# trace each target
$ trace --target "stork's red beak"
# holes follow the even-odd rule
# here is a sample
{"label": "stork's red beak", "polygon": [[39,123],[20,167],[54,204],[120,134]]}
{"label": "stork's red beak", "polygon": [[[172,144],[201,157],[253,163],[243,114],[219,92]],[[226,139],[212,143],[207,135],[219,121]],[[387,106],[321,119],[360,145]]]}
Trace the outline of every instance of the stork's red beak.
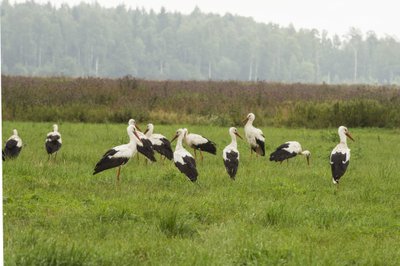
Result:
{"label": "stork's red beak", "polygon": [[240,133],[235,133],[235,135],[239,137],[240,139],[244,139],[238,134]]}
{"label": "stork's red beak", "polygon": [[352,137],[349,132],[345,133],[345,135],[351,139],[353,141],[355,141]]}
{"label": "stork's red beak", "polygon": [[140,143],[142,143],[141,139],[137,133],[136,131],[132,132],[134,133]]}
{"label": "stork's red beak", "polygon": [[242,123],[246,123],[247,122],[249,118],[247,116],[242,122]]}
{"label": "stork's red beak", "polygon": [[143,134],[146,134],[149,130],[150,129],[146,129],[144,133],[143,131]]}
{"label": "stork's red beak", "polygon": [[139,128],[138,124],[135,124],[135,126],[138,130],[142,132],[143,131]]}
{"label": "stork's red beak", "polygon": [[310,156],[306,156],[308,166],[309,164],[310,166],[310,161],[308,160],[310,160],[309,157]]}

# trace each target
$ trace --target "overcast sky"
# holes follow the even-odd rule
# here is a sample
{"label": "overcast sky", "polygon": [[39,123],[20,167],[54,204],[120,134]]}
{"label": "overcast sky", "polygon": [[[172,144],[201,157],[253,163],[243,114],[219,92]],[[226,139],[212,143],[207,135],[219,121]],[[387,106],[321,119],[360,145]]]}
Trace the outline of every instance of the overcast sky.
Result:
{"label": "overcast sky", "polygon": [[[33,0],[38,3],[45,3],[50,2],[58,6],[62,3],[68,3],[74,5],[84,2],[92,3],[97,2],[102,6],[111,7],[120,4],[124,4],[130,7],[143,7],[148,10],[151,8],[158,12],[163,5],[167,11],[178,11],[188,15],[197,6],[204,12],[209,12],[221,14],[230,13],[249,17],[253,17],[256,21],[268,23],[271,22],[286,26],[292,23],[296,29],[301,28],[315,28],[319,30],[325,29],[331,34],[338,34],[341,36],[348,32],[350,27],[355,27],[360,29],[365,33],[370,30],[374,31],[380,36],[391,35],[400,40],[400,0],[394,0],[294,0],[267,0],[263,1],[249,0],[231,0],[233,1],[221,0],[113,0]],[[24,2],[27,0],[10,0],[10,3],[17,2]]]}

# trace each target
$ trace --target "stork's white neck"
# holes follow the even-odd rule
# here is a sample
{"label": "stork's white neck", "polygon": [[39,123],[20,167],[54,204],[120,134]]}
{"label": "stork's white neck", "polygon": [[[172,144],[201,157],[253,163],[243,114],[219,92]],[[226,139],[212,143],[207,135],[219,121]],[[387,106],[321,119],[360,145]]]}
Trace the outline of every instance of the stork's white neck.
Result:
{"label": "stork's white neck", "polygon": [[342,131],[340,131],[339,134],[340,139],[340,143],[346,144],[347,146],[347,138],[344,132]]}
{"label": "stork's white neck", "polygon": [[232,145],[236,147],[237,147],[237,140],[236,136],[233,132],[229,132],[232,140],[230,145]]}
{"label": "stork's white neck", "polygon": [[148,129],[145,135],[147,136],[145,137],[149,137],[148,138],[152,135],[154,130],[154,126],[152,125],[148,125]]}
{"label": "stork's white neck", "polygon": [[250,126],[254,125],[253,124],[254,119],[248,119],[246,123],[245,127]]}
{"label": "stork's white neck", "polygon": [[177,139],[176,150],[183,149],[183,147],[182,142],[185,134],[184,133],[180,135],[179,135]]}
{"label": "stork's white neck", "polygon": [[137,143],[137,139],[133,132],[133,130],[132,130],[134,126],[133,125],[129,125],[127,129],[127,133],[129,137],[129,146],[134,147],[136,147]]}

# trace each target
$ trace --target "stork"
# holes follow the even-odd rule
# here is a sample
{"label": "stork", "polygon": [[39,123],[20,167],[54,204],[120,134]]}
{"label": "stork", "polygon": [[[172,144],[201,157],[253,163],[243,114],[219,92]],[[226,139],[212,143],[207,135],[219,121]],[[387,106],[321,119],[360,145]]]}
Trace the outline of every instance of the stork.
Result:
{"label": "stork", "polygon": [[141,132],[140,133],[140,129],[136,123],[137,122],[133,119],[130,119],[128,123],[129,125],[133,125],[135,128],[137,133],[141,140],[141,142],[137,143],[137,148],[138,152],[142,154],[151,161],[154,162],[156,162],[156,158],[154,156],[154,150],[153,150],[151,141]]}
{"label": "stork", "polygon": [[171,141],[172,143],[177,138],[177,142],[175,150],[173,156],[174,163],[181,173],[185,174],[192,182],[196,182],[198,174],[196,167],[196,163],[192,155],[184,148],[183,149],[182,143],[183,139],[187,133],[188,132],[184,129],[178,129],[175,136],[174,137]]}
{"label": "stork", "polygon": [[140,138],[137,133],[136,129],[134,125],[129,125],[127,128],[127,133],[129,137],[130,143],[121,145],[114,147],[107,151],[96,165],[94,169],[93,175],[94,175],[105,170],[113,168],[118,167],[116,178],[118,184],[119,182],[119,178],[122,165],[125,165],[129,160],[132,157],[137,153],[137,143],[140,143]]}
{"label": "stork", "polygon": [[307,160],[307,164],[309,165],[309,159],[311,155],[310,151],[306,150],[303,151],[300,143],[296,141],[288,141],[278,147],[277,148],[274,152],[270,154],[270,156],[269,160],[271,161],[280,162],[282,163],[282,161],[287,160],[300,154],[305,156]]}
{"label": "stork", "polygon": [[45,143],[45,147],[48,154],[48,159],[50,159],[51,155],[54,154],[56,159],[57,153],[61,148],[62,144],[62,140],[61,135],[58,131],[58,126],[59,125],[55,124],[53,126],[53,131],[48,133],[46,137]]}
{"label": "stork", "polygon": [[194,150],[195,160],[196,158],[196,150],[199,150],[201,158],[202,161],[203,159],[202,151],[203,151],[216,155],[216,144],[208,139],[198,134],[190,133],[188,133],[188,129],[184,128],[185,134],[185,141],[188,146]]}
{"label": "stork", "polygon": [[22,140],[18,135],[18,133],[16,129],[13,129],[13,135],[6,141],[5,146],[2,152],[2,160],[4,161],[8,158],[16,158],[19,154],[22,148]]}
{"label": "stork", "polygon": [[230,144],[225,147],[223,151],[223,159],[226,170],[232,180],[235,180],[235,178],[237,171],[239,163],[239,152],[237,149],[237,145],[236,136],[237,136],[242,139],[242,138],[239,134],[237,129],[235,127],[231,127],[229,130],[229,134],[230,134],[232,140]]}
{"label": "stork", "polygon": [[338,133],[340,138],[340,142],[332,151],[330,156],[330,160],[332,175],[332,180],[334,184],[339,184],[339,180],[344,174],[349,164],[350,156],[350,150],[347,145],[347,137],[354,141],[347,128],[341,125],[338,129]]}
{"label": "stork", "polygon": [[173,158],[173,152],[171,146],[171,144],[167,138],[161,134],[155,134],[153,133],[154,129],[154,125],[150,123],[149,123],[145,132],[144,133],[147,138],[151,141],[152,147],[154,150],[171,161]]}
{"label": "stork", "polygon": [[245,135],[247,140],[250,145],[251,151],[251,155],[253,151],[257,154],[263,156],[265,156],[265,138],[262,131],[259,129],[253,126],[253,121],[255,120],[255,116],[253,113],[249,113],[244,121],[242,121],[246,123],[244,128],[245,132]]}

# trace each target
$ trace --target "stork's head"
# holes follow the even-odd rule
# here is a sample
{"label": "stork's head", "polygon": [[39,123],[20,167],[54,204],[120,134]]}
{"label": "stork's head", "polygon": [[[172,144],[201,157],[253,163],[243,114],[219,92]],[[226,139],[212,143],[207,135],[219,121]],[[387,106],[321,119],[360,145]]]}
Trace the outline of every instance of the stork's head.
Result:
{"label": "stork's head", "polygon": [[13,135],[14,135],[18,136],[18,132],[17,129],[13,129]]}
{"label": "stork's head", "polygon": [[310,161],[311,154],[310,151],[306,150],[301,153],[306,157],[307,161],[308,166],[310,164],[309,160]]}
{"label": "stork's head", "polygon": [[137,130],[141,131],[141,130],[138,125],[137,125],[135,120],[134,119],[130,119],[128,122],[128,125],[134,125],[135,126]]}
{"label": "stork's head", "polygon": [[186,135],[187,129],[183,129],[181,128],[177,130],[175,134],[175,135],[171,141],[172,142],[179,137],[183,137],[182,138]]}
{"label": "stork's head", "polygon": [[242,138],[239,134],[237,128],[233,127],[232,126],[229,130],[229,132],[231,135],[235,135],[242,139]]}
{"label": "stork's head", "polygon": [[246,123],[248,121],[253,122],[255,119],[255,115],[253,113],[249,113],[246,118],[245,118],[243,122]]}
{"label": "stork's head", "polygon": [[53,124],[53,131],[56,132],[58,131],[58,125],[57,124]]}
{"label": "stork's head", "polygon": [[351,135],[348,129],[346,129],[348,128],[344,126],[340,126],[338,129],[338,132],[339,136],[348,136],[346,137],[350,138],[353,142],[354,140]]}
{"label": "stork's head", "polygon": [[152,135],[154,129],[154,125],[151,123],[149,123],[149,125],[148,123],[145,131],[144,134],[148,133],[146,132],[151,132]]}

